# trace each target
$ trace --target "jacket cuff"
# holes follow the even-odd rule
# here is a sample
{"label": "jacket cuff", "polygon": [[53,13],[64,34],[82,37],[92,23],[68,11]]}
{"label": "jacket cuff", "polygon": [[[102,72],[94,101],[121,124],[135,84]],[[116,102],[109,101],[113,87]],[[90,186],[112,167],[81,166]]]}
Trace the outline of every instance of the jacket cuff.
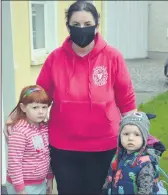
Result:
{"label": "jacket cuff", "polygon": [[53,179],[54,177],[55,176],[51,173],[49,173],[48,175],[47,173],[46,179]]}
{"label": "jacket cuff", "polygon": [[16,192],[23,191],[25,187],[24,183],[18,185],[14,185],[14,187],[16,191]]}

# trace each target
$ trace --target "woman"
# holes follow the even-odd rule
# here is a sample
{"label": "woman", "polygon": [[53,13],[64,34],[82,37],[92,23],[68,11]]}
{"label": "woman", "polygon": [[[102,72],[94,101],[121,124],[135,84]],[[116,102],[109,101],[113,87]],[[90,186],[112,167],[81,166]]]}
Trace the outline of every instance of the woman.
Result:
{"label": "woman", "polygon": [[56,179],[58,192],[60,194],[100,194],[108,169],[109,165],[114,154],[117,143],[117,139],[120,117],[136,110],[135,96],[131,80],[126,65],[122,56],[117,50],[108,45],[103,39],[98,31],[99,21],[99,16],[97,11],[93,4],[85,1],[77,1],[70,6],[66,13],[66,25],[70,35],[65,41],[62,46],[53,51],[48,57],[42,68],[37,80],[37,84],[42,86],[51,98],[53,102],[50,113],[49,128],[49,139],[51,150],[51,164]]}

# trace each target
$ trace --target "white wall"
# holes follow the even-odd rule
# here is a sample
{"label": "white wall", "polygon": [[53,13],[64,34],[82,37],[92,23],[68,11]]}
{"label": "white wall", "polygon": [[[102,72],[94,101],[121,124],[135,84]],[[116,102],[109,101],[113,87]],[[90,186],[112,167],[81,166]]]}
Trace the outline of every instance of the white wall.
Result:
{"label": "white wall", "polygon": [[105,38],[109,44],[117,48],[123,54],[126,59],[140,58],[144,58],[147,57],[147,53],[148,33],[148,2],[146,1],[103,1],[105,9],[104,11],[105,13]]}
{"label": "white wall", "polygon": [[[6,157],[7,153],[6,147],[7,149],[5,138],[3,133],[2,134],[2,184],[5,184],[6,182],[6,174],[7,160],[7,155]],[[3,99],[2,101],[2,112],[1,110],[2,116],[2,124],[1,128],[3,132],[4,125],[4,119],[3,104]]]}
{"label": "white wall", "polygon": [[[11,20],[11,16],[10,1],[2,1],[2,51],[2,126],[1,130],[3,130],[4,122],[4,121],[15,106],[15,90],[14,69],[13,50],[12,33]],[[6,161],[7,149],[5,139],[3,133],[2,135],[2,184],[5,184],[6,180],[6,175],[7,159]]]}
{"label": "white wall", "polygon": [[148,38],[149,36],[148,43],[148,47],[150,52],[168,52],[168,1],[149,1],[149,25]]}
{"label": "white wall", "polygon": [[15,97],[15,76],[13,52],[13,43],[12,36],[11,17],[11,10],[10,5],[11,1],[2,1],[2,46],[2,88],[3,94],[2,92],[3,100],[4,118],[6,119],[9,114],[15,106],[16,102]]}

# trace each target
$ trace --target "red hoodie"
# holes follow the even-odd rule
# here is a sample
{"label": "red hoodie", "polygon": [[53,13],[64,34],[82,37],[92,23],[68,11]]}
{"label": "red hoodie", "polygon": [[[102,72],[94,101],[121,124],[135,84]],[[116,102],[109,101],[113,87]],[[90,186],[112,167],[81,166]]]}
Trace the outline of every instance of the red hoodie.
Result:
{"label": "red hoodie", "polygon": [[117,50],[109,46],[103,39],[98,32],[95,38],[95,44],[94,48],[90,53],[83,57],[78,56],[72,49],[72,42],[68,37],[65,41],[62,46],[52,52],[48,57],[41,71],[37,80],[37,84],[42,86],[53,100],[53,104],[50,112],[49,129],[49,141],[52,146],[60,149],[78,151],[104,151],[115,148],[117,145],[117,139],[120,117],[120,112],[123,113],[130,111],[136,108],[135,100],[135,96],[131,80],[126,65],[122,56]]}

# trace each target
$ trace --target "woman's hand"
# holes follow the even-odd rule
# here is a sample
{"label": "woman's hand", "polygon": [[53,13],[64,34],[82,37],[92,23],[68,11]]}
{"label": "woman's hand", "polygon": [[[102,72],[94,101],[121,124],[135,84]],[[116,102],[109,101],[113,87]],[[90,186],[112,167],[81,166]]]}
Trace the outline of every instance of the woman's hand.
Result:
{"label": "woman's hand", "polygon": [[47,195],[51,195],[52,194],[53,186],[53,179],[48,179],[47,182]]}
{"label": "woman's hand", "polygon": [[8,136],[11,135],[12,130],[12,126],[10,125],[5,125],[3,131],[3,132],[5,136],[6,141],[8,144]]}
{"label": "woman's hand", "polygon": [[11,135],[12,131],[12,127],[13,121],[12,119],[16,117],[16,114],[14,113],[8,117],[5,123],[5,125],[3,131],[3,132],[5,136],[6,141],[8,144],[8,136]]}
{"label": "woman's hand", "polygon": [[137,111],[139,110],[135,109],[124,113],[122,113],[122,117],[124,117],[129,114],[136,112],[139,112]]}
{"label": "woman's hand", "polygon": [[8,136],[11,135],[12,131],[12,127],[13,123],[16,118],[16,111],[15,111],[11,114],[10,114],[5,122],[5,126],[4,127],[3,132],[5,136],[6,141],[8,144]]}

